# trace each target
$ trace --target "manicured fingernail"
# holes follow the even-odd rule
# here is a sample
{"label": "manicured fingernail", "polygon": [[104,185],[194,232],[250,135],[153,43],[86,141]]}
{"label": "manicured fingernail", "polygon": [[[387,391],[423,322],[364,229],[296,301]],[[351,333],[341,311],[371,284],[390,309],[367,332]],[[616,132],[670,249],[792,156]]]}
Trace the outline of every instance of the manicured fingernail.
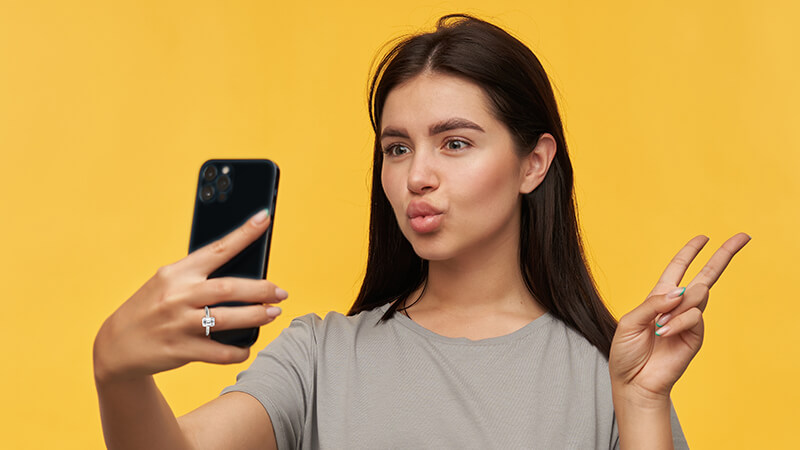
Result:
{"label": "manicured fingernail", "polygon": [[677,298],[683,295],[686,289],[686,287],[681,287],[683,288],[678,288],[668,293],[667,297],[668,299],[672,299]]}
{"label": "manicured fingernail", "polygon": [[671,329],[670,326],[665,326],[661,328],[656,330],[655,333],[658,336],[663,336],[667,334]]}
{"label": "manicured fingernail", "polygon": [[269,211],[268,209],[264,209],[252,217],[252,219],[254,224],[260,224],[264,222],[267,218],[269,215]]}
{"label": "manicured fingernail", "polygon": [[281,314],[282,311],[280,307],[271,306],[266,308],[266,314],[271,317],[276,317]]}
{"label": "manicured fingernail", "polygon": [[671,317],[671,314],[663,314],[656,323],[657,328],[658,327],[662,327],[668,322]]}
{"label": "manicured fingernail", "polygon": [[287,299],[289,295],[288,292],[281,288],[276,288],[275,290],[275,294],[278,299],[281,300]]}

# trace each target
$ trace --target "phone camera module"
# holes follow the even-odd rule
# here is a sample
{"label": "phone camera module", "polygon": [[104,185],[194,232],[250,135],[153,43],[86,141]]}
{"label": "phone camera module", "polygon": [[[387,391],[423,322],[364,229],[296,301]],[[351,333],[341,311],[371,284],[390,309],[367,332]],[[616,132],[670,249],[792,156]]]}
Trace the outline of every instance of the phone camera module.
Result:
{"label": "phone camera module", "polygon": [[228,190],[230,188],[231,184],[231,180],[229,176],[227,175],[223,175],[218,178],[216,185],[217,183],[217,188],[220,192],[224,192]]}
{"label": "phone camera module", "polygon": [[216,167],[213,165],[207,165],[203,172],[203,177],[205,181],[210,182],[214,180],[217,176],[218,172]]}
{"label": "phone camera module", "polygon": [[201,200],[204,202],[208,202],[212,200],[215,194],[215,190],[212,184],[207,184],[202,187],[200,194]]}

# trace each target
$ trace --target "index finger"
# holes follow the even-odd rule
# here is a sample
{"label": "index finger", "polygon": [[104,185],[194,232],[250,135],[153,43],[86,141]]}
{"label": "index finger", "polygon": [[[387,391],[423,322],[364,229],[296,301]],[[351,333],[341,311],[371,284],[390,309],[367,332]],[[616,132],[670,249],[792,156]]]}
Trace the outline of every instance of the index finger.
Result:
{"label": "index finger", "polygon": [[698,284],[703,284],[710,288],[713,286],[734,256],[741,249],[750,241],[751,237],[744,233],[738,233],[726,241],[712,256],[707,263],[689,284],[688,287]]}
{"label": "index finger", "polygon": [[181,261],[190,269],[196,270],[208,275],[239,253],[263,234],[270,224],[269,210],[264,209],[251,217],[247,222],[216,241],[210,243],[193,252]]}
{"label": "index finger", "polygon": [[658,281],[656,287],[664,285],[670,287],[677,287],[680,283],[692,261],[693,261],[709,240],[708,236],[700,235],[691,239],[672,259],[665,269]]}

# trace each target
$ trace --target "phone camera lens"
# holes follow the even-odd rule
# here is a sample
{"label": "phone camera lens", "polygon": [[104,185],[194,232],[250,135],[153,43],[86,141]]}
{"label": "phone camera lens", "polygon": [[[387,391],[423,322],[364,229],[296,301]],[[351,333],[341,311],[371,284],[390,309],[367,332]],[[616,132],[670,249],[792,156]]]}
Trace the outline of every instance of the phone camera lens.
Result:
{"label": "phone camera lens", "polygon": [[200,193],[202,201],[207,202],[211,200],[214,196],[215,192],[213,185],[209,184],[203,186]]}
{"label": "phone camera lens", "polygon": [[213,165],[207,165],[203,172],[203,177],[205,181],[213,181],[216,177],[218,172],[215,166]]}
{"label": "phone camera lens", "polygon": [[231,182],[231,181],[230,177],[226,175],[221,175],[217,181],[217,186],[218,190],[222,192],[226,191],[230,188]]}

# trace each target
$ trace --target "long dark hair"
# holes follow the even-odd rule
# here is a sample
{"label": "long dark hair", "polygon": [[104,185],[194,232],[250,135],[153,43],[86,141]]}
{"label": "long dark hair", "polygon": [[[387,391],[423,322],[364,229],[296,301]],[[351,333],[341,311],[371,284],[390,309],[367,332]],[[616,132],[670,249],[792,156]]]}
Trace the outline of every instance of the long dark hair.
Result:
{"label": "long dark hair", "polygon": [[523,155],[531,152],[543,133],[550,133],[556,141],[557,150],[548,172],[541,184],[529,194],[523,195],[521,210],[520,266],[527,288],[545,309],[581,334],[608,357],[616,322],[601,299],[585,259],[578,223],[573,192],[573,174],[557,104],[548,78],[538,59],[529,48],[497,26],[470,16],[458,14],[440,17],[435,31],[408,37],[393,46],[378,63],[371,81],[369,95],[370,118],[375,134],[368,259],[365,277],[359,294],[348,314],[351,315],[392,302],[382,319],[389,319],[397,310],[398,304],[426,282],[428,262],[418,256],[401,232],[381,184],[382,151],[379,140],[382,112],[387,95],[393,88],[425,71],[454,75],[471,81],[482,87],[494,109],[493,114],[511,130],[518,152]]}

